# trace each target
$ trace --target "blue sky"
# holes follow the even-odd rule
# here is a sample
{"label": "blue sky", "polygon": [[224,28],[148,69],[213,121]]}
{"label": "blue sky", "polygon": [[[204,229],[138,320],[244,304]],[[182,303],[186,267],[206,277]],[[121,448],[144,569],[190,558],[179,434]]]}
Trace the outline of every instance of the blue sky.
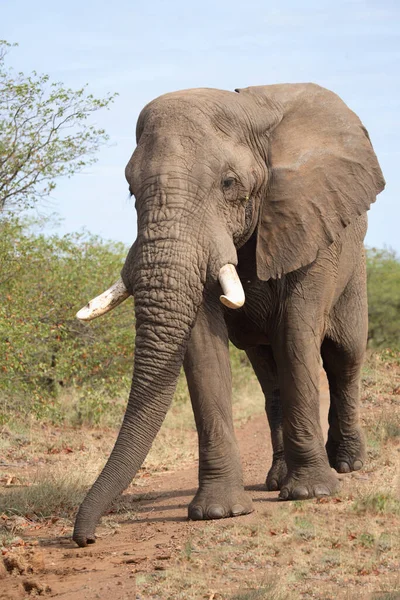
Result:
{"label": "blue sky", "polygon": [[153,0],[141,3],[136,0],[50,2],[46,0],[1,0],[0,38],[20,44],[8,56],[8,64],[27,73],[33,69],[76,89],[87,82],[93,95],[103,96],[110,92],[118,92],[119,96],[109,111],[96,113],[96,124],[105,127],[110,136],[110,145],[99,152],[99,162],[84,173],[67,180],[60,180],[50,199],[41,204],[40,212],[56,212],[63,218],[60,233],[85,228],[106,238],[130,243],[136,238],[136,218],[133,202],[128,197],[124,168],[135,146],[135,123],[140,110],[148,101],[165,92],[192,87],[213,87],[231,90],[238,87],[286,82],[313,81],[337,92],[360,117],[368,129],[387,182],[387,187],[371,210],[367,245],[379,247],[389,246],[400,252],[400,154],[399,149],[400,135],[400,2],[396,0],[263,0],[206,0],[196,3],[185,0]]}

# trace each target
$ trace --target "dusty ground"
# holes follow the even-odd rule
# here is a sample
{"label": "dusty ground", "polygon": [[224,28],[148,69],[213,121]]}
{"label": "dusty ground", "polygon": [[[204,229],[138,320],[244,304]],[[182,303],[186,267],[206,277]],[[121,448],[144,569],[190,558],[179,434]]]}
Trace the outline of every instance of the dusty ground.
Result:
{"label": "dusty ground", "polygon": [[[187,506],[196,490],[195,433],[189,433],[190,449],[186,468],[162,473],[145,470],[98,529],[98,543],[85,549],[78,549],[71,540],[71,522],[57,517],[40,520],[35,518],[2,516],[3,524],[10,533],[10,542],[4,545],[0,562],[0,598],[10,600],[38,595],[66,600],[91,599],[181,599],[236,600],[299,598],[346,599],[360,598],[389,599],[400,598],[399,571],[399,508],[396,498],[398,492],[399,438],[381,441],[378,435],[370,441],[368,466],[361,473],[342,476],[342,491],[334,498],[304,502],[278,502],[276,493],[265,492],[263,482],[272,457],[266,418],[257,414],[237,431],[243,461],[246,486],[253,498],[255,511],[249,516],[210,522],[190,522],[186,520]],[[383,415],[399,409],[397,386],[400,382],[400,370],[394,371],[391,391],[378,394],[373,380],[365,383],[363,417],[372,429]],[[20,477],[26,482],[34,469],[47,469],[46,463],[22,465],[22,460],[13,465],[5,457],[1,482],[5,488],[18,484]],[[58,456],[65,468],[70,468],[76,452],[64,446]],[[325,428],[328,399],[327,382],[323,382],[321,395],[322,419]]]}

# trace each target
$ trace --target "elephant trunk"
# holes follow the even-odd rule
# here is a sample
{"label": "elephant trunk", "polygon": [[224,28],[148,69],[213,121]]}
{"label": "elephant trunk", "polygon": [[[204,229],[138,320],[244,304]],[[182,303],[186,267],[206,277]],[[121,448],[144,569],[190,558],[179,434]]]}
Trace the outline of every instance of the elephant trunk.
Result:
{"label": "elephant trunk", "polygon": [[[98,520],[113,500],[127,487],[142,464],[163,421],[172,400],[187,344],[197,311],[201,303],[204,284],[198,265],[198,257],[193,256],[193,248],[174,241],[163,241],[162,259],[157,262],[151,245],[143,244],[140,252],[136,252],[137,264],[129,275],[130,264],[123,272],[123,278],[135,295],[136,331],[134,371],[128,404],[119,435],[106,465],[84,500],[77,515],[73,538],[80,547],[94,541],[94,533]],[[189,264],[187,256],[192,255],[193,259]]]}

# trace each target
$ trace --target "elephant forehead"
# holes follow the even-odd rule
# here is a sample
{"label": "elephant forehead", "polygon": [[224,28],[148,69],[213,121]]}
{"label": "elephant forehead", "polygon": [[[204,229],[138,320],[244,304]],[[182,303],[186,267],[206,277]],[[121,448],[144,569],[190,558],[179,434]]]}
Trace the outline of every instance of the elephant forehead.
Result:
{"label": "elephant forehead", "polygon": [[240,110],[240,102],[236,93],[222,90],[201,88],[170,93],[159,97],[148,104],[142,111],[139,117],[137,128],[137,135],[139,139],[142,133],[164,128],[186,131],[189,134],[198,134],[209,126],[220,129],[221,122],[228,120],[232,125],[231,121],[236,119]]}
{"label": "elephant forehead", "polygon": [[[143,109],[139,117],[138,124],[138,138],[144,134],[156,131],[169,129],[180,130],[189,134],[194,132],[199,133],[209,120],[208,116],[193,98],[176,96],[173,94],[162,96],[153,101]],[[202,124],[199,131],[199,124]]]}
{"label": "elephant forehead", "polygon": [[129,182],[155,178],[162,184],[166,183],[165,177],[179,180],[188,177],[204,184],[206,179],[218,177],[229,167],[234,167],[238,161],[243,169],[250,168],[252,161],[252,155],[248,148],[238,144],[233,144],[231,140],[222,135],[208,133],[204,130],[191,134],[186,131],[170,130],[164,127],[142,134],[137,147],[126,168],[126,177]]}
{"label": "elephant forehead", "polygon": [[182,158],[188,158],[195,153],[201,153],[202,148],[206,145],[207,136],[203,132],[199,132],[194,136],[184,130],[178,130],[163,126],[152,131],[144,134],[141,139],[137,151],[144,155],[147,161],[152,156],[159,156],[172,158],[175,156]]}
{"label": "elephant forehead", "polygon": [[182,179],[186,175],[199,176],[207,172],[204,168],[199,170],[197,165],[211,164],[215,158],[215,153],[210,151],[209,136],[194,136],[170,132],[161,129],[151,133],[143,135],[126,169],[127,179],[143,180],[143,178],[157,179],[159,184],[166,184],[168,179]]}

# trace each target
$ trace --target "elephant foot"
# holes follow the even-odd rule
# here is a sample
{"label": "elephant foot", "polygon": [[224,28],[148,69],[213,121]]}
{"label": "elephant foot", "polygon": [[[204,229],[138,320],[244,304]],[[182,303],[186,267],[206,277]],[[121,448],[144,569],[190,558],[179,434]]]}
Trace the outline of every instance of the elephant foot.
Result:
{"label": "elephant foot", "polygon": [[191,502],[188,508],[188,518],[191,520],[207,520],[216,519],[239,516],[253,512],[252,501],[250,497],[244,490],[242,486],[234,487],[222,484],[213,484],[206,487],[200,487],[197,493]]}
{"label": "elephant foot", "polygon": [[339,473],[347,473],[360,470],[364,465],[366,456],[365,443],[364,437],[361,429],[357,429],[354,433],[338,440],[329,429],[326,446],[326,450],[331,467],[335,469]]}
{"label": "elephant foot", "polygon": [[266,482],[266,487],[268,491],[276,491],[281,489],[282,484],[284,480],[287,475],[287,466],[284,457],[280,457],[278,458],[274,458],[272,465],[267,475]]}
{"label": "elephant foot", "polygon": [[295,469],[289,472],[282,484],[279,496],[281,500],[303,500],[312,498],[332,495],[339,489],[339,481],[327,465],[322,465]]}

